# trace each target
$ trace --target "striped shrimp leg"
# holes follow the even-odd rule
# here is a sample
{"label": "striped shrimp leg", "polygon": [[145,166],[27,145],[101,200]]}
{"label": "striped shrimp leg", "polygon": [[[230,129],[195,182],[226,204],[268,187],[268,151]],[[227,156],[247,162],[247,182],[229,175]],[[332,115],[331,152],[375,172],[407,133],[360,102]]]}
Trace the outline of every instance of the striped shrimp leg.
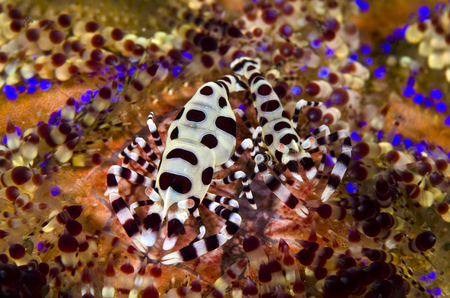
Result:
{"label": "striped shrimp leg", "polygon": [[111,204],[116,214],[119,221],[123,227],[127,234],[141,251],[145,252],[146,250],[141,243],[140,230],[139,228],[142,224],[140,219],[134,211],[132,212],[123,198],[119,194],[118,181],[118,177],[126,179],[126,180],[141,184],[148,188],[152,188],[154,184],[152,180],[127,168],[119,166],[111,166],[107,175],[107,192],[109,195],[110,204]]}
{"label": "striped shrimp leg", "polygon": [[190,261],[216,249],[221,246],[235,235],[239,228],[242,220],[239,214],[223,206],[219,203],[213,201],[205,197],[202,201],[203,205],[226,221],[223,227],[219,233],[197,241],[175,252],[169,254],[163,257],[161,263],[165,265],[177,264],[177,263]]}
{"label": "striped shrimp leg", "polygon": [[335,191],[340,183],[347,169],[351,159],[352,151],[351,140],[348,135],[344,140],[341,153],[333,169],[327,182],[327,185],[322,195],[321,200],[325,203]]}

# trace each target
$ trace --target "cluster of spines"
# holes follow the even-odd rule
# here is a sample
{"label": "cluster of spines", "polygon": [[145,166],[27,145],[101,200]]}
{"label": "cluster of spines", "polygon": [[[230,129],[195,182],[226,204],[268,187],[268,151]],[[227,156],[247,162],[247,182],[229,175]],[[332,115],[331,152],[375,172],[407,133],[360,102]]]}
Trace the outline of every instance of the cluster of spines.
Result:
{"label": "cluster of spines", "polygon": [[[347,188],[357,185],[357,190],[352,189],[353,196],[341,198],[339,203],[321,204],[307,203],[308,209],[315,212],[324,219],[357,220],[352,229],[354,235],[357,228],[362,235],[372,239],[385,250],[393,249],[397,255],[404,257],[417,254],[421,264],[426,267],[425,263],[431,258],[431,266],[435,266],[440,259],[444,263],[437,265],[443,271],[448,262],[446,258],[442,259],[444,252],[443,247],[439,249],[437,254],[423,253],[438,242],[443,244],[446,240],[439,241],[439,236],[449,219],[449,205],[444,193],[448,191],[447,169],[448,165],[448,155],[438,146],[423,142],[415,146],[408,145],[409,150],[405,150],[397,143],[393,145],[397,137],[394,130],[388,137],[389,142],[376,143],[368,134],[364,134],[365,141],[358,142],[354,147],[357,160],[352,161],[349,171],[350,180],[358,183],[348,183]],[[338,88],[326,94],[336,106],[347,105],[351,99],[349,107],[358,106],[356,94],[353,90]],[[384,283],[375,282],[370,295],[393,295],[402,288],[392,280],[385,290]],[[350,62],[342,68],[345,73],[354,73],[367,80],[368,71],[358,63]],[[380,128],[379,123],[383,121],[390,104],[388,103],[379,117],[372,118],[371,126],[376,134]],[[427,221],[428,226],[432,221],[431,231],[423,232],[418,228],[424,220],[419,214],[426,212],[431,213],[431,220]],[[409,279],[410,285],[423,293],[426,287],[413,279]],[[312,82],[306,91],[325,89],[320,86],[321,82]],[[322,111],[317,111],[318,116],[313,115],[314,108],[310,108],[310,121],[321,118]],[[426,244],[417,246],[416,242],[423,238]],[[354,121],[358,130],[365,125]],[[403,274],[398,272],[407,280],[411,275]],[[355,113],[353,119],[361,121]],[[364,113],[373,113],[366,109]],[[411,269],[406,266],[405,272]],[[329,281],[330,286],[336,283]],[[412,234],[416,238],[410,238]]]}
{"label": "cluster of spines", "polygon": [[[354,150],[355,154],[362,159],[353,163],[349,172],[350,176],[357,181],[364,181],[378,173],[377,164],[373,162],[374,159],[381,158],[393,169],[388,173],[384,173],[384,178],[379,174],[376,186],[384,189],[376,193],[378,202],[381,203],[381,207],[388,208],[391,204],[390,196],[405,193],[410,199],[416,199],[416,206],[430,207],[434,204],[446,204],[444,193],[448,191],[448,182],[446,176],[448,165],[448,159],[443,151],[436,146],[431,155],[426,156],[414,151],[405,152],[394,148],[390,143],[386,142],[377,143],[360,141],[355,145]],[[385,180],[389,181],[389,185],[384,186],[387,182]],[[444,209],[440,212],[445,215]]]}
{"label": "cluster of spines", "polygon": [[[298,7],[282,0],[271,4],[261,1],[254,4],[249,4],[244,6],[245,15],[234,23],[250,41],[253,52],[245,50],[248,45],[241,47],[239,55],[233,58],[246,55],[251,58],[261,57],[261,68],[268,80],[273,82],[273,89],[281,100],[288,103],[285,107],[292,107],[291,102],[301,95],[315,101],[321,100],[325,104],[308,108],[300,120],[300,128],[301,134],[306,133],[306,128],[316,128],[323,124],[350,131],[357,130],[371,122],[374,116],[374,106],[361,104],[362,98],[361,94],[365,89],[366,83],[370,76],[370,72],[366,66],[350,57],[351,52],[356,52],[360,46],[358,27],[347,18],[343,12],[351,4],[340,1],[332,1],[328,3],[308,3],[302,2]],[[322,19],[319,23],[314,22],[316,18]]]}
{"label": "cluster of spines", "polygon": [[[54,199],[65,200],[66,196],[58,196],[66,190],[65,183],[54,185],[50,181],[56,177],[55,173],[63,166],[70,165],[74,167],[89,167],[100,164],[104,158],[99,154],[79,147],[89,145],[90,141],[81,141],[90,135],[85,132],[94,130],[98,133],[103,133],[111,127],[103,122],[109,122],[114,103],[114,99],[118,91],[118,81],[113,81],[93,93],[89,101],[84,103],[75,99],[71,96],[61,110],[52,114],[48,122],[41,122],[37,126],[21,132],[8,117],[5,136],[1,148],[0,161],[1,167],[0,172],[1,176],[0,198],[6,201],[0,221],[3,229],[7,231],[27,231],[34,235],[31,227],[37,224],[50,214],[49,219],[53,217],[56,206]],[[77,265],[73,259],[75,253],[87,262],[86,237],[79,244],[70,246],[64,251],[65,243],[75,243],[73,240],[80,236],[81,228],[80,224],[75,223],[71,231],[79,231],[72,235],[70,231],[62,234],[59,243],[46,242],[45,245],[56,246],[61,244],[61,262],[76,271]],[[46,233],[52,231],[54,224],[50,222],[35,230]],[[7,232],[9,236],[17,233]]]}
{"label": "cluster of spines", "polygon": [[[418,152],[415,147],[405,150],[386,142],[377,143],[368,141],[360,141],[354,147],[354,153],[360,160],[353,161],[349,168],[349,179],[357,188],[352,190],[353,195],[341,198],[337,205],[344,208],[347,212],[347,219],[354,220],[360,233],[371,239],[384,250],[379,250],[385,254],[389,251],[395,260],[408,263],[412,262],[409,256],[414,255],[419,257],[413,262],[415,270],[420,270],[420,266],[442,270],[449,264],[444,256],[444,246],[447,241],[444,236],[442,228],[448,225],[448,201],[445,194],[448,190],[448,186],[446,182],[446,172],[448,165],[448,156],[437,146],[427,146],[427,152]],[[427,287],[425,283],[415,280],[409,280],[411,285],[423,292]],[[315,207],[320,217],[327,218],[325,212]],[[420,227],[424,224],[425,219],[429,230],[424,232]],[[435,246],[433,253],[426,252],[429,248]],[[411,271],[410,267],[404,266],[404,272]],[[405,278],[411,274],[403,273]],[[328,209],[321,206],[320,209]]]}
{"label": "cluster of spines", "polygon": [[[450,117],[448,113],[448,102],[444,95],[445,86],[450,80],[450,61],[448,57],[448,51],[450,43],[449,5],[438,4],[433,12],[427,5],[421,6],[415,14],[416,17],[403,27],[396,28],[392,33],[386,37],[386,42],[381,44],[380,49],[385,64],[379,65],[373,72],[376,79],[381,80],[396,77],[402,83],[394,89],[403,96],[405,102],[416,104],[422,108],[428,109],[444,115],[440,116],[441,125],[450,126]],[[434,71],[443,80],[434,80],[432,84],[425,83],[427,79],[429,71]],[[402,51],[406,45],[414,50],[405,55]]]}
{"label": "cluster of spines", "polygon": [[[3,43],[0,49],[3,64],[15,61],[19,64],[17,69],[3,69],[2,84],[13,85],[23,80],[29,80],[37,75],[43,79],[56,79],[60,81],[65,81],[80,73],[88,73],[97,72],[108,67],[113,67],[119,63],[117,53],[125,54],[122,44],[125,37],[124,31],[118,28],[105,27],[93,21],[87,22],[79,20],[72,14],[61,14],[53,19],[34,20],[26,14],[24,7],[13,7],[3,5],[2,24]],[[143,51],[137,54],[142,55]]]}
{"label": "cluster of spines", "polygon": [[[277,65],[281,67],[285,76],[290,77],[296,71],[310,68],[315,69],[321,65],[325,66],[330,58],[339,67],[343,63],[338,59],[345,59],[349,57],[349,52],[357,50],[359,46],[359,34],[357,26],[344,17],[343,12],[348,3],[337,1],[333,1],[329,3],[319,3],[322,7],[318,10],[318,4],[301,3],[299,7],[283,1],[272,5],[262,2],[255,4],[250,4],[245,7],[245,15],[235,23],[249,39],[256,43],[256,49],[251,56],[246,52],[241,53],[253,59],[257,52],[262,52],[262,65]],[[364,85],[363,81],[355,85],[353,77],[349,72],[345,80],[347,85],[360,88]],[[325,18],[325,22],[317,24],[314,20],[320,15],[320,19]],[[309,32],[303,36],[302,32]],[[297,95],[295,90],[292,95]],[[329,63],[330,67],[334,63]],[[368,73],[366,69],[366,77]]]}
{"label": "cluster of spines", "polygon": [[[232,39],[243,36],[237,28],[218,19],[213,18],[205,20],[199,12],[191,11],[192,16],[198,14],[200,19],[224,30],[224,41],[219,37],[213,35],[212,30],[206,23],[197,29],[195,23],[192,30],[195,36],[186,35],[187,31],[180,28],[181,36],[170,36],[163,32],[156,32],[152,38],[145,38],[132,33],[127,33],[122,29],[104,25],[93,21],[85,21],[78,18],[73,14],[61,14],[54,19],[34,20],[30,17],[27,23],[26,12],[23,7],[19,8],[6,5],[2,11],[3,21],[2,26],[8,29],[12,26],[14,30],[3,30],[3,44],[0,48],[0,69],[2,73],[1,85],[14,85],[27,80],[35,80],[36,75],[43,79],[56,79],[62,82],[83,73],[95,73],[105,75],[111,69],[118,69],[111,73],[120,73],[120,63],[127,62],[120,57],[125,57],[130,63],[137,63],[146,55],[148,61],[159,61],[163,67],[175,77],[191,63],[196,64],[186,71],[185,78],[189,77],[188,72],[193,71],[200,64],[206,71],[215,65],[220,68],[218,56],[220,52],[218,45],[219,41],[225,47]],[[18,68],[4,68],[7,64],[17,60]],[[184,20],[190,18],[188,12],[177,14]],[[10,88],[15,96],[9,96],[14,100],[17,96],[15,88]],[[180,39],[180,43],[173,43],[174,38]],[[20,47],[27,50],[20,51]]]}
{"label": "cluster of spines", "polygon": [[[348,242],[353,242],[358,248],[351,252],[342,250],[336,245],[332,248],[323,246],[316,242],[318,238],[313,231],[308,240],[301,240],[300,244],[305,248],[294,254],[288,245],[282,238],[279,243],[277,257],[272,253],[267,257],[258,238],[253,236],[247,235],[244,240],[243,247],[249,259],[250,268],[256,272],[258,279],[254,282],[248,278],[244,287],[237,281],[232,282],[232,294],[256,297],[260,295],[274,295],[278,296],[289,295],[293,297],[305,297],[306,294],[319,295],[323,297],[348,297],[352,295],[374,297],[381,295],[392,297],[396,294],[412,297],[426,290],[408,275],[409,268],[401,262],[398,255],[375,249],[362,248],[362,244],[356,245],[362,239],[350,231]],[[409,243],[415,247],[419,246],[421,252],[429,249],[435,244],[435,236],[430,232],[422,232]],[[224,286],[218,279],[214,284],[215,288]],[[294,260],[297,259],[301,266]],[[227,274],[229,280],[231,274]]]}
{"label": "cluster of spines", "polygon": [[[426,290],[418,284],[410,285],[413,280],[408,274],[409,268],[394,254],[377,249],[363,248],[359,257],[335,248],[324,247],[314,241],[301,240],[300,244],[305,248],[294,254],[289,245],[281,238],[278,247],[278,254],[270,253],[268,258],[256,236],[247,235],[244,240],[244,250],[249,260],[241,259],[225,270],[224,274],[214,282],[212,288],[206,289],[201,285],[198,277],[188,284],[184,283],[180,286],[171,288],[163,295],[174,298],[189,297],[224,297],[226,289],[234,297],[249,296],[253,297],[273,295],[280,297],[306,297],[306,293],[328,297],[348,297],[352,295],[375,297],[382,295],[389,297],[400,293],[406,297],[411,297]],[[80,252],[81,247],[76,239],[80,233],[79,223],[70,217],[80,215],[80,206],[73,206],[66,209],[56,217],[65,228],[64,233],[59,237],[58,244],[61,256],[57,256],[52,264],[33,258],[23,245],[10,243],[6,254],[0,255],[2,271],[10,273],[1,279],[4,293],[14,293],[20,284],[25,285],[30,292],[40,292],[44,286],[47,293],[61,294],[67,291],[73,294],[79,291],[83,298],[94,297],[96,291],[100,291],[103,297],[115,297],[116,294],[134,296],[139,294],[143,297],[158,297],[161,292],[156,283],[162,275],[164,268],[159,265],[148,266],[146,258],[137,269],[128,260],[120,266],[118,270],[114,268],[114,258],[112,254],[101,267],[96,259],[79,261],[76,265],[80,270],[63,273],[74,265],[72,260],[68,260],[68,255],[76,258],[72,248],[76,246]],[[430,248],[430,232],[423,232],[411,241],[413,246],[425,251]],[[241,275],[248,265],[256,274],[256,280],[252,281],[249,277],[242,283]],[[98,255],[89,247],[96,243],[91,241],[87,246],[94,258]],[[103,284],[98,284],[99,279],[92,276],[95,272],[99,273]],[[355,241],[351,235],[348,241]],[[311,233],[310,238],[316,236]]]}
{"label": "cluster of spines", "polygon": [[[426,20],[421,17],[419,21],[409,25],[406,30],[404,35],[407,42],[415,44],[419,43],[418,54],[421,56],[427,57],[427,65],[432,69],[443,69],[449,64],[445,55],[445,51],[448,47],[450,41],[449,37],[449,24],[448,7],[444,7],[436,12],[431,19],[428,15]],[[447,80],[450,78],[448,68],[445,72],[445,76]]]}
{"label": "cluster of spines", "polygon": [[[136,249],[120,239],[102,231],[87,232],[82,222],[85,222],[82,205],[66,205],[61,212],[49,212],[47,220],[36,230],[40,232],[31,232],[22,244],[11,242],[17,240],[17,235],[1,230],[1,238],[5,241],[1,246],[0,265],[2,272],[10,272],[0,279],[2,295],[12,295],[16,293],[21,293],[22,297],[33,297],[38,294],[62,295],[66,292],[72,294],[78,291],[84,297],[94,297],[94,290],[102,290],[103,297],[114,297],[115,286],[113,280],[118,279],[117,291],[127,295],[132,289],[144,293],[149,286],[153,287],[152,280],[161,276],[161,266],[151,268],[148,277],[144,276],[147,263],[142,263],[142,268],[135,273],[133,266],[127,260],[120,268],[116,277],[113,265],[113,258],[110,254],[105,271],[101,268],[97,246],[99,240],[119,251],[134,255],[141,255]],[[102,285],[98,284],[98,279],[93,279],[91,275],[95,272],[104,272]]]}
{"label": "cluster of spines", "polygon": [[168,15],[163,17],[163,21],[172,31],[171,35],[164,32],[157,32],[152,40],[152,46],[159,50],[154,53],[154,59],[160,61],[174,78],[179,78],[188,80],[192,77],[208,77],[212,70],[222,70],[228,66],[234,58],[238,48],[234,45],[244,37],[240,30],[233,24],[223,20],[223,9],[216,3],[209,4],[205,3],[199,8],[181,8],[176,6],[172,6],[167,10]]}
{"label": "cluster of spines", "polygon": [[4,160],[5,167],[9,167],[31,165],[35,166],[37,170],[41,167],[49,163],[52,165],[60,165],[69,162],[76,167],[83,167],[94,164],[99,164],[101,161],[100,155],[83,152],[79,153],[75,150],[80,143],[85,131],[89,129],[98,131],[108,129],[112,125],[104,125],[109,119],[114,104],[113,100],[117,94],[118,85],[118,81],[113,81],[107,85],[100,88],[87,104],[82,104],[71,95],[62,109],[52,114],[48,122],[40,122],[36,127],[27,129],[22,132],[12,124],[8,117],[2,155],[2,160]]}

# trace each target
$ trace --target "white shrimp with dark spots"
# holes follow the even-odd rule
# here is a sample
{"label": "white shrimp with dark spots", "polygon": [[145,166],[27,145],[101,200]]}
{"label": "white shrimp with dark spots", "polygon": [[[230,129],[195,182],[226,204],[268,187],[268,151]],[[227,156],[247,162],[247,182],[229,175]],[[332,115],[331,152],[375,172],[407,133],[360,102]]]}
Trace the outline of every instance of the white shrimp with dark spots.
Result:
{"label": "white shrimp with dark spots", "polygon": [[[309,135],[301,139],[296,130],[301,109],[305,106],[318,106],[323,103],[309,102],[302,99],[297,103],[293,118],[289,120],[277,95],[270,84],[259,71],[260,65],[258,60],[243,57],[234,61],[231,65],[232,69],[238,74],[245,77],[248,81],[259,125],[256,129],[252,127],[242,110],[236,110],[253,134],[254,146],[253,155],[257,164],[254,172],[260,172],[269,188],[288,206],[296,210],[299,215],[306,217],[307,209],[280,182],[271,175],[264,163],[268,162],[272,169],[283,178],[282,174],[273,166],[273,162],[279,162],[284,169],[288,168],[297,180],[304,181],[299,173],[298,161],[302,166],[308,179],[313,179],[318,173],[310,154],[319,151],[323,153],[319,170],[322,171],[325,165],[325,159],[327,151],[326,146],[343,139],[343,145],[342,152],[333,169],[328,180],[326,188],[322,195],[322,202],[327,201],[340,183],[351,159],[352,150],[350,137],[348,131],[342,130],[331,133],[327,125],[323,125],[316,129]],[[258,154],[257,144],[268,149],[268,153]],[[323,132],[325,136],[319,137]],[[330,152],[333,157],[335,152]]]}
{"label": "white shrimp with dark spots", "polygon": [[[172,249],[180,234],[184,233],[184,223],[190,215],[194,216],[199,226],[199,235],[187,246],[162,258],[162,264],[171,264],[194,259],[221,246],[237,232],[241,223],[241,218],[238,213],[239,205],[236,200],[211,194],[207,192],[211,183],[218,185],[228,184],[240,178],[244,186],[244,192],[251,206],[257,209],[249,185],[250,181],[244,172],[236,171],[229,176],[219,180],[213,180],[213,174],[234,164],[246,149],[252,149],[253,142],[248,138],[236,149],[236,120],[229,102],[229,92],[243,90],[247,86],[236,77],[228,75],[216,81],[204,84],[179,113],[169,128],[165,149],[160,137],[151,112],[147,122],[152,137],[162,155],[161,160],[143,138],[137,137],[119,156],[124,158],[122,166],[113,166],[109,169],[107,180],[109,198],[120,222],[137,247],[144,252],[156,242],[162,223],[167,222],[167,235],[163,244],[164,251]],[[118,183],[121,177],[131,182],[145,185],[148,199],[132,203],[129,207],[119,193]],[[204,238],[206,231],[198,210],[200,203],[225,220],[225,225],[218,234]],[[144,176],[128,168],[131,161],[142,168],[155,179]],[[146,217],[142,220],[133,209],[144,206],[150,206]],[[143,157],[133,152],[136,147],[141,147],[147,155]]]}

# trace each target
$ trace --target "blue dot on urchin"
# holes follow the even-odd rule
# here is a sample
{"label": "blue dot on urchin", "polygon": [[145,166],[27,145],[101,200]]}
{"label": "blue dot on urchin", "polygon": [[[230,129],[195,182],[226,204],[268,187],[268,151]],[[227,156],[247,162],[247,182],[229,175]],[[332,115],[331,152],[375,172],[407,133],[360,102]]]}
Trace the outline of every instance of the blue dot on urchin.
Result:
{"label": "blue dot on urchin", "polygon": [[356,193],[358,189],[358,187],[356,183],[351,182],[347,184],[346,188],[349,193]]}
{"label": "blue dot on urchin", "polygon": [[302,91],[301,87],[296,85],[295,85],[291,87],[291,93],[295,96],[299,95]]}
{"label": "blue dot on urchin", "polygon": [[41,89],[43,91],[47,91],[51,88],[52,84],[48,80],[44,80],[39,83],[40,90]]}
{"label": "blue dot on urchin", "polygon": [[422,94],[418,93],[416,93],[413,98],[414,99],[412,99],[414,103],[419,105],[424,103],[425,98],[424,97]]}
{"label": "blue dot on urchin", "polygon": [[404,139],[403,141],[403,145],[404,144],[406,149],[411,148],[409,147],[413,146],[413,144],[412,140],[408,139]]}
{"label": "blue dot on urchin", "polygon": [[442,113],[446,111],[447,109],[447,104],[443,102],[438,102],[437,104],[436,102],[435,108],[438,113]]}
{"label": "blue dot on urchin", "polygon": [[178,77],[182,70],[179,66],[177,66],[173,68],[171,72],[173,77],[176,78]]}
{"label": "blue dot on urchin", "polygon": [[370,54],[371,50],[372,50],[370,45],[366,43],[363,43],[360,48],[361,53],[366,55],[369,54]]}
{"label": "blue dot on urchin", "polygon": [[28,78],[28,83],[31,85],[38,85],[39,83],[38,79],[37,79],[33,77],[29,79]]}
{"label": "blue dot on urchin", "polygon": [[60,195],[61,191],[59,187],[55,185],[56,186],[52,186],[50,189],[50,191],[51,195],[55,197],[56,196]]}
{"label": "blue dot on urchin", "polygon": [[356,141],[361,141],[362,139],[360,135],[355,131],[354,131],[350,134],[351,138],[352,139]]}
{"label": "blue dot on urchin", "polygon": [[323,78],[329,75],[330,74],[330,70],[326,67],[321,67],[318,71],[318,76],[321,78]]}
{"label": "blue dot on urchin", "polygon": [[18,95],[15,89],[11,89],[7,90],[5,94],[8,100],[16,100],[18,97]]}
{"label": "blue dot on urchin", "polygon": [[430,97],[433,99],[439,100],[442,99],[443,95],[442,91],[439,89],[433,89],[431,90],[430,91]]}

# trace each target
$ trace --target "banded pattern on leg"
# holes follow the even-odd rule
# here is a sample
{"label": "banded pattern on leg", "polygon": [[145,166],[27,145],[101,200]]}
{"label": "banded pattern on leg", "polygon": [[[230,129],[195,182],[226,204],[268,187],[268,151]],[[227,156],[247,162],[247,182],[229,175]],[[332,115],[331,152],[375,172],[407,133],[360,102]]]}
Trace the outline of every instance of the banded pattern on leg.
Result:
{"label": "banded pattern on leg", "polygon": [[[149,208],[149,213],[144,219],[142,224],[140,224],[142,230],[140,239],[140,243],[145,246],[149,247],[153,246],[153,245],[157,238],[158,233],[160,229],[161,219],[161,215],[153,210],[153,208]],[[155,202],[153,198],[145,200],[135,202],[130,205],[130,209],[132,214],[134,218],[139,218],[135,210],[137,208],[147,206],[153,206]]]}
{"label": "banded pattern on leg", "polygon": [[131,211],[129,207],[123,198],[119,195],[118,186],[119,178],[123,178],[129,181],[143,185],[147,188],[151,189],[154,185],[154,181],[135,172],[127,168],[119,166],[111,166],[107,175],[107,194],[109,194],[109,200],[120,222],[127,234],[133,241],[140,251],[146,252],[146,249],[142,246],[140,231],[139,227],[143,224],[134,210],[136,208],[141,204],[147,204],[148,202],[144,201],[144,203],[135,202]]}
{"label": "banded pattern on leg", "polygon": [[125,158],[130,155],[130,154],[136,147],[140,147],[145,153],[150,160],[157,166],[159,165],[160,160],[159,156],[154,153],[150,146],[144,139],[140,137],[136,137],[119,155],[119,158]]}
{"label": "banded pattern on leg", "polygon": [[321,200],[325,203],[335,191],[340,183],[348,167],[350,160],[351,160],[352,150],[351,140],[350,137],[346,137],[343,142],[342,151],[333,169],[327,182],[327,185],[322,195]]}
{"label": "banded pattern on leg", "polygon": [[236,213],[239,211],[239,206],[238,201],[230,198],[218,195],[207,193],[205,197],[206,198],[210,200],[223,205],[224,204],[229,206],[232,207],[232,211]]}
{"label": "banded pattern on leg", "polygon": [[232,155],[228,161],[220,166],[215,168],[215,171],[219,171],[230,167],[235,164],[236,161],[241,157],[245,150],[249,149],[253,150],[253,143],[251,139],[246,139],[241,142],[241,143],[236,149],[234,154]]}
{"label": "banded pattern on leg", "polygon": [[206,207],[212,212],[213,212],[222,218],[226,220],[230,220],[230,216],[235,216],[231,214],[237,214],[237,213],[223,206],[222,205],[207,198],[203,198],[202,204]]}
{"label": "banded pattern on leg", "polygon": [[198,209],[196,209],[193,213],[193,215],[198,225],[199,229],[199,234],[195,239],[191,241],[191,244],[200,240],[203,239],[206,233],[206,230],[202,219],[199,213]]}
{"label": "banded pattern on leg", "polygon": [[138,201],[131,204],[130,207],[131,212],[133,215],[134,216],[136,214],[135,209],[141,207],[154,205],[152,204],[156,203],[152,200],[151,199],[147,199],[147,200]]}
{"label": "banded pattern on leg", "polygon": [[148,173],[152,175],[155,175],[157,171],[155,166],[152,164],[148,162],[142,157],[132,152],[130,152],[124,159],[122,163],[122,167],[127,168],[130,161],[131,160],[135,161],[137,163]]}
{"label": "banded pattern on leg", "polygon": [[250,132],[253,134],[254,130],[255,130],[254,128],[249,121],[244,112],[242,109],[238,108],[233,110],[234,113],[239,115],[242,120]]}
{"label": "banded pattern on leg", "polygon": [[300,202],[298,198],[297,198],[279,181],[275,177],[269,173],[268,169],[264,162],[264,156],[259,155],[255,158],[258,168],[258,170],[262,177],[265,183],[272,192],[285,204],[290,208],[296,211],[299,216],[306,218],[308,213],[309,213],[308,209],[304,205],[304,201]]}
{"label": "banded pattern on leg", "polygon": [[275,165],[271,164],[269,164],[269,166],[272,170],[278,177],[279,178],[284,182],[288,181],[287,180],[287,179],[282,173]]}
{"label": "banded pattern on leg", "polygon": [[262,146],[262,130],[260,126],[259,126],[255,129],[251,124],[245,114],[243,110],[239,109],[235,109],[232,111],[236,114],[238,114],[243,121],[246,126],[252,134],[253,145],[252,146],[251,154],[252,160],[259,153],[259,149],[258,144]]}
{"label": "banded pattern on leg", "polygon": [[264,146],[264,144],[262,138],[262,127],[260,126],[258,126],[255,130],[252,135],[252,139],[256,141],[258,145],[263,146]]}
{"label": "banded pattern on leg", "polygon": [[167,223],[167,236],[164,240],[163,246],[163,250],[169,250],[173,248],[179,236],[185,234],[185,232],[184,223],[187,217],[181,217],[181,214],[178,212],[173,212],[169,211],[166,217]]}
{"label": "banded pattern on leg", "polygon": [[217,214],[226,221],[219,234],[213,235],[201,240],[192,243],[176,252],[164,256],[161,263],[165,265],[176,264],[176,263],[189,261],[203,255],[216,249],[223,245],[226,241],[230,239],[235,235],[239,228],[242,220],[240,216],[236,213],[215,202],[212,201],[205,197],[202,202],[209,210]]}
{"label": "banded pattern on leg", "polygon": [[258,153],[259,155],[259,146],[263,146],[262,137],[262,130],[261,126],[258,126],[254,131],[252,135],[253,145],[253,149],[251,152],[251,156],[253,160]]}
{"label": "banded pattern on leg", "polygon": [[308,179],[310,180],[314,178],[317,174],[317,170],[314,162],[312,158],[311,157],[310,153],[304,151],[300,151],[300,154],[299,161],[305,171],[305,173]]}
{"label": "banded pattern on leg", "polygon": [[330,155],[332,159],[334,165],[335,163],[336,165],[337,160],[336,155],[334,150],[332,150],[331,152],[330,150]]}
{"label": "banded pattern on leg", "polygon": [[120,177],[132,182],[143,185],[147,188],[153,188],[154,184],[153,180],[148,178],[125,167],[115,165],[110,167],[107,174],[107,194],[114,193],[118,193],[118,184],[119,180],[115,177]]}
{"label": "banded pattern on leg", "polygon": [[248,201],[252,207],[253,209],[257,209],[257,207],[253,198],[253,195],[249,186],[251,181],[250,181],[245,173],[241,171],[238,171],[222,179],[214,179],[213,182],[214,185],[226,185],[231,183],[238,179],[241,179],[243,186],[243,191],[245,194]]}
{"label": "banded pattern on leg", "polygon": [[220,234],[216,234],[218,235],[213,235],[201,240],[195,242],[189,245],[184,247],[178,251],[169,254],[165,256],[161,259],[161,263],[165,265],[177,264],[177,263],[190,261],[216,249],[223,245],[228,239],[224,236]]}
{"label": "banded pattern on leg", "polygon": [[[323,170],[325,165],[327,150],[325,146],[317,146],[316,144],[316,140],[319,134],[320,134],[325,131],[325,135],[329,135],[330,134],[330,130],[328,126],[326,125],[321,125],[321,126],[317,128],[310,134],[309,134],[302,139],[302,144],[301,145],[304,150],[311,154],[321,151],[322,151],[322,156],[321,163],[319,168],[319,172]],[[333,147],[331,147],[330,154],[332,156],[334,156],[335,152]],[[333,163],[337,162],[333,159]],[[327,144],[331,146],[331,143]]]}
{"label": "banded pattern on leg", "polygon": [[[319,146],[319,151],[322,151],[322,157],[320,163],[319,170],[318,168],[319,172],[322,172],[324,170],[326,161],[327,151],[326,147],[324,146]],[[333,151],[334,153],[334,150]]]}
{"label": "banded pattern on leg", "polygon": [[149,247],[153,246],[156,240],[161,227],[162,221],[162,217],[161,212],[157,212],[152,210],[152,208],[148,211],[148,215],[144,218],[143,223],[143,227],[141,235],[141,242],[148,247]]}
{"label": "banded pattern on leg", "polygon": [[311,145],[308,149],[308,152],[320,146],[323,146],[332,144],[339,140],[346,138],[350,136],[349,132],[345,130],[340,130],[335,132],[327,134],[324,136],[316,139],[312,137],[310,138],[309,139]]}
{"label": "banded pattern on leg", "polygon": [[153,120],[153,112],[151,112],[148,117],[147,122],[148,127],[150,132],[151,133],[155,143],[157,145],[158,149],[161,153],[164,152],[164,146],[161,140],[159,132],[156,125]]}
{"label": "banded pattern on leg", "polygon": [[291,122],[293,124],[294,128],[296,128],[298,124],[299,117],[300,111],[301,113],[302,108],[306,106],[313,107],[321,106],[322,104],[321,102],[317,102],[307,101],[303,99],[301,99],[301,100],[297,102],[294,113],[292,117]]}
{"label": "banded pattern on leg", "polygon": [[[327,183],[327,187],[322,195],[322,200],[327,201],[331,195],[336,189],[340,183],[346,171],[351,158],[352,151],[351,144],[351,140],[348,131],[344,130],[340,130],[329,134],[329,129],[326,125],[322,125],[312,133],[316,136],[322,132],[325,132],[325,136],[316,139],[313,137],[309,138],[310,142],[310,147],[309,152],[325,146],[326,145],[331,145],[339,140],[344,139],[341,155],[336,159],[335,149],[331,147],[330,153],[334,166]],[[323,170],[325,166],[326,153],[324,153],[319,170]],[[321,150],[325,152],[324,149]]]}
{"label": "banded pattern on leg", "polygon": [[141,225],[140,219],[133,216],[133,214],[136,215],[136,213],[132,213],[124,199],[116,193],[111,193],[109,196],[110,202],[116,214],[119,221],[123,227],[128,236],[132,238],[138,239],[140,234],[139,226]]}
{"label": "banded pattern on leg", "polygon": [[259,153],[259,149],[258,145],[262,146],[262,130],[260,126],[259,126],[255,129],[251,124],[245,114],[243,110],[239,109],[235,109],[234,112],[240,116],[246,126],[252,134],[252,139],[253,141],[250,155],[251,154],[252,160]]}
{"label": "banded pattern on leg", "polygon": [[[315,129],[312,133],[313,136],[309,135],[306,137],[304,137],[308,139],[301,145],[306,144],[304,147],[307,151],[307,152],[312,153],[320,151],[324,152],[323,153],[321,163],[319,169],[321,171],[324,169],[325,165],[327,150],[325,146],[326,145],[331,146],[330,151],[330,155],[334,165],[337,161],[337,160],[334,148],[331,145],[337,141],[342,139],[349,138],[349,133],[345,130],[340,130],[336,132],[330,133],[329,127],[325,125],[321,125],[319,128]],[[325,132],[325,136],[316,139],[317,136],[323,132]],[[306,146],[308,146],[308,149],[306,149]]]}
{"label": "banded pattern on leg", "polygon": [[[257,155],[262,155],[264,159],[264,163],[268,163],[267,164],[278,177],[279,179],[286,183],[287,179],[282,173],[283,172],[287,169],[287,165],[284,165],[281,171],[277,168],[274,160],[272,156],[266,153],[262,153]],[[255,164],[254,170],[250,178],[250,179],[252,182],[254,178],[259,171],[258,166],[259,165]]]}
{"label": "banded pattern on leg", "polygon": [[[305,140],[312,136],[317,139],[318,135],[323,132],[325,131],[325,135],[329,135],[330,134],[330,130],[328,126],[326,125],[321,125],[321,126],[313,130],[311,134],[309,134],[302,139],[302,142],[305,142]],[[303,149],[309,149],[307,148],[303,147],[305,148]]]}

